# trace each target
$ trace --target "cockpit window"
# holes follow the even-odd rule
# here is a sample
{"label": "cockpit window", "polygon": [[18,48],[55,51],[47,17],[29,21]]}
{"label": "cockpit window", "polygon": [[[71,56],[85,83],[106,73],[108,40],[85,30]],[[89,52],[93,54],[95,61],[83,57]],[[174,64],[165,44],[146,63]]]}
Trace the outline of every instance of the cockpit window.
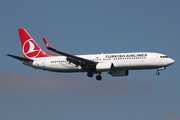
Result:
{"label": "cockpit window", "polygon": [[160,58],[168,58],[168,56],[160,56]]}

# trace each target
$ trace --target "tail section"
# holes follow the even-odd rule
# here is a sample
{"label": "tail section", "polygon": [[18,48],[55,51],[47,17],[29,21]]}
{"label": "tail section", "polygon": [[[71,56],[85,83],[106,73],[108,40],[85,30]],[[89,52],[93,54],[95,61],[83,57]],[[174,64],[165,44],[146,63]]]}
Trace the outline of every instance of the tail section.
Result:
{"label": "tail section", "polygon": [[41,49],[38,45],[29,34],[24,28],[20,28],[19,30],[18,28],[19,38],[20,36],[20,41],[22,46],[22,50],[25,58],[29,58],[29,59],[42,57],[46,57],[55,56],[55,55],[47,53],[41,50]]}

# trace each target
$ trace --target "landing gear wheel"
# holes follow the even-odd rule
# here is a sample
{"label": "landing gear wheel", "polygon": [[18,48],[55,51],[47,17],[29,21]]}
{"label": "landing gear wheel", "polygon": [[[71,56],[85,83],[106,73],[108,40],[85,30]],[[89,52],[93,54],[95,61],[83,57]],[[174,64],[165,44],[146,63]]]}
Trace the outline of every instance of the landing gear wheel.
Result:
{"label": "landing gear wheel", "polygon": [[89,77],[93,77],[93,73],[92,72],[88,72],[87,75]]}
{"label": "landing gear wheel", "polygon": [[156,75],[160,75],[160,74],[157,70]]}
{"label": "landing gear wheel", "polygon": [[101,81],[102,79],[101,75],[97,75],[96,78],[98,81]]}

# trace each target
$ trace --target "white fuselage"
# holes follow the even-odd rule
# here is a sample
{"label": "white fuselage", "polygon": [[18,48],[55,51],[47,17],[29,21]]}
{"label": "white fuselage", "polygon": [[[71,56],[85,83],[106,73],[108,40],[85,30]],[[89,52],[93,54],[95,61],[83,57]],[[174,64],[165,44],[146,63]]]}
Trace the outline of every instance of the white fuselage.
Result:
{"label": "white fuselage", "polygon": [[[150,69],[158,69],[162,67],[166,67],[174,63],[174,60],[170,58],[169,59],[166,55],[158,53],[146,52],[135,52],[133,53],[121,53],[105,54],[101,54],[81,55],[76,55],[79,57],[94,61],[98,63],[113,63],[114,67],[113,69],[116,70],[131,70]],[[37,69],[41,69],[49,71],[60,72],[88,72],[82,70],[81,67],[67,61],[65,56],[55,56],[51,57],[47,57],[37,58],[32,59],[35,61],[31,62],[23,62],[24,64],[32,67]],[[107,71],[103,71],[101,72],[105,72]]]}

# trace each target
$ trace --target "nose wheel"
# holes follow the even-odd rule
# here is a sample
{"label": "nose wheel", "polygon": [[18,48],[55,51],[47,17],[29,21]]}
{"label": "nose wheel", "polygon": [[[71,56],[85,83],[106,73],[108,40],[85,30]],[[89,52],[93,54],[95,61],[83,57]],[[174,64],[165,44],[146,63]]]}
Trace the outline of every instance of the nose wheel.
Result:
{"label": "nose wheel", "polygon": [[157,76],[161,74],[160,73],[158,70],[156,73]]}

